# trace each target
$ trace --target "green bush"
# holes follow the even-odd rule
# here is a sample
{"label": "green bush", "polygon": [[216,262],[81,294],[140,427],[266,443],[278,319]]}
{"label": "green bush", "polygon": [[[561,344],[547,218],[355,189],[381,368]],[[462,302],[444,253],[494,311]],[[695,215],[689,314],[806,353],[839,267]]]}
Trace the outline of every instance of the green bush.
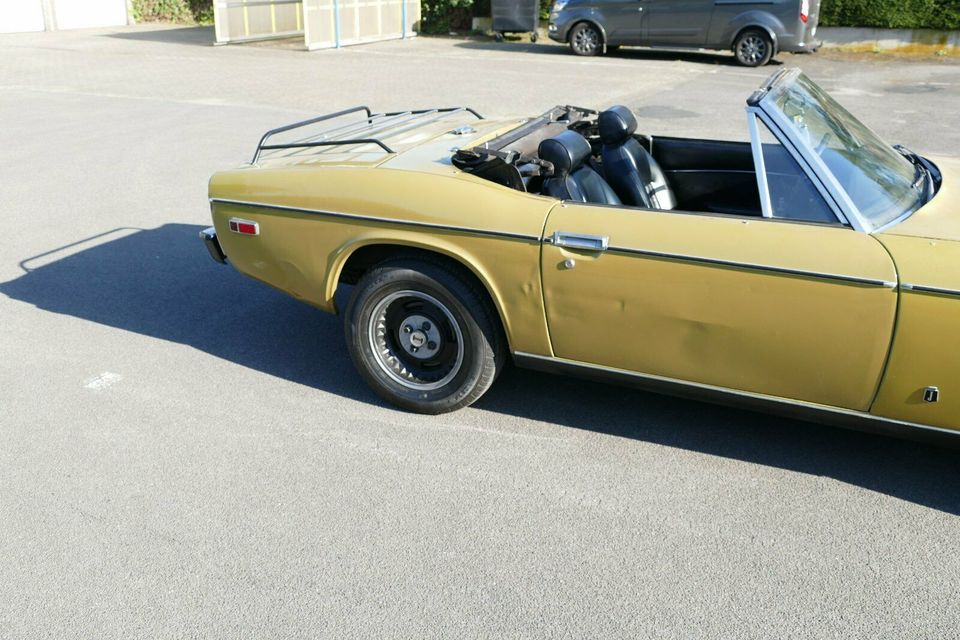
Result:
{"label": "green bush", "polygon": [[820,24],[827,26],[869,27],[888,28],[926,28],[950,30],[960,29],[960,0],[822,0]]}
{"label": "green bush", "polygon": [[421,25],[420,32],[428,34],[445,34],[452,30],[465,30],[470,28],[473,14],[472,9],[474,0],[421,0]]}
{"label": "green bush", "polygon": [[191,24],[195,23],[206,24],[213,24],[213,0],[132,0],[132,12],[135,22],[161,21]]}
{"label": "green bush", "polygon": [[541,23],[545,23],[548,21],[549,17],[550,10],[554,0],[539,0],[540,15],[539,15]]}

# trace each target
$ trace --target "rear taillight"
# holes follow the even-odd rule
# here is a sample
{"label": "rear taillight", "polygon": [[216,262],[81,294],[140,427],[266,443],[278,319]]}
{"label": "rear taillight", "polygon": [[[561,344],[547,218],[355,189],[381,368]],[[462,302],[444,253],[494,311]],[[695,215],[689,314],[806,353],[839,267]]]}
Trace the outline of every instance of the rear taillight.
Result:
{"label": "rear taillight", "polygon": [[803,23],[807,23],[809,18],[809,11],[810,7],[809,0],[801,0],[800,9],[800,19]]}

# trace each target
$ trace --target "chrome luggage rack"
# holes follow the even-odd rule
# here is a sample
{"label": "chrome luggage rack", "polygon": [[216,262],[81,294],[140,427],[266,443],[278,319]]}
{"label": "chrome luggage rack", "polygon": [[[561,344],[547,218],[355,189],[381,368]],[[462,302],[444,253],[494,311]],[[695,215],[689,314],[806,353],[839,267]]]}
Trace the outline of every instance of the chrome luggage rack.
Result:
{"label": "chrome luggage rack", "polygon": [[[468,112],[482,120],[482,116],[470,107],[453,107],[378,113],[373,113],[368,106],[359,106],[320,116],[269,130],[261,137],[251,163],[256,164],[263,151],[347,145],[377,145],[386,153],[396,153],[381,139],[419,126],[457,112]],[[305,139],[289,143],[265,144],[274,135],[318,123],[361,112],[366,116],[359,122],[355,121],[316,133]]]}

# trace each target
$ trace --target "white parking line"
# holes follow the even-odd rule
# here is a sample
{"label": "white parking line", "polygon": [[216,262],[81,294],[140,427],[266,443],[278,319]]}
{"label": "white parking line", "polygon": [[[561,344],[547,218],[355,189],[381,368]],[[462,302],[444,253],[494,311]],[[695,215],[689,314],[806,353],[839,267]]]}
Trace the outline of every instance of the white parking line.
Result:
{"label": "white parking line", "polygon": [[84,388],[97,392],[99,392],[119,382],[122,378],[121,374],[113,373],[108,371],[87,380],[84,384]]}

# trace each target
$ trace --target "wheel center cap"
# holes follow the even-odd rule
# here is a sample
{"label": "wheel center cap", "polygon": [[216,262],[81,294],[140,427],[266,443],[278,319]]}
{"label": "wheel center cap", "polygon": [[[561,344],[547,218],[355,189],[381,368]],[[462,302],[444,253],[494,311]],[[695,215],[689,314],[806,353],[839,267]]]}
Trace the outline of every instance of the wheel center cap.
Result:
{"label": "wheel center cap", "polygon": [[419,348],[423,346],[427,341],[427,336],[421,331],[415,331],[409,336],[410,344],[414,347]]}

